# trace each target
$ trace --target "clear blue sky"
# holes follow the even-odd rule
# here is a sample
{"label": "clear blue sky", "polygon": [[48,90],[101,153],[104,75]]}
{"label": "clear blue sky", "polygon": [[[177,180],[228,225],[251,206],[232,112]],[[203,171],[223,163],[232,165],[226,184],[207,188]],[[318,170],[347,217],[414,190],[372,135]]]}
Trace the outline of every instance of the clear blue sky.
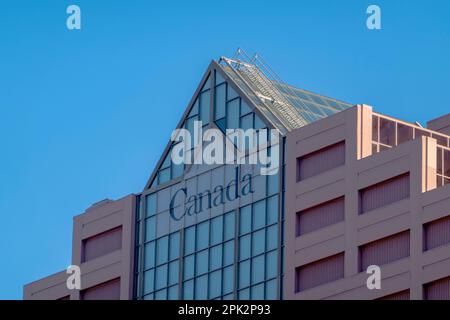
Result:
{"label": "clear blue sky", "polygon": [[[326,0],[294,1],[163,1],[87,0],[83,1],[47,0],[3,0],[0,8],[0,298],[21,299],[23,284],[66,268],[70,263],[72,227],[72,217],[82,212],[92,203],[105,198],[118,198],[142,189],[165,144],[210,61],[224,55],[232,55],[238,46],[251,53],[257,51],[268,61],[285,82],[348,102],[370,104],[380,112],[425,124],[427,120],[449,112],[450,54],[450,4],[449,0],[387,1]],[[380,5],[382,12],[382,31],[369,31],[366,27],[366,7],[373,3]],[[66,27],[66,6],[78,4],[82,11],[82,31],[69,31]]]}

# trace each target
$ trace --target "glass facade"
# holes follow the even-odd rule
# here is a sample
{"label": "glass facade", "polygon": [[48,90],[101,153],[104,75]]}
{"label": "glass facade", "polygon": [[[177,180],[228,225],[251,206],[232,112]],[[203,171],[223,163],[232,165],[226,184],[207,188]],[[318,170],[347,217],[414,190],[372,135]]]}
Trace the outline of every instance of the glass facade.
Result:
{"label": "glass facade", "polygon": [[[185,165],[182,170],[171,165],[170,152],[158,169],[150,188],[143,193],[137,221],[138,234],[136,244],[136,298],[153,300],[180,299],[281,299],[281,262],[282,242],[281,225],[282,197],[280,172],[272,175],[260,175],[260,165],[242,164],[212,165],[201,164]],[[217,71],[209,76],[182,125],[190,131],[192,119],[202,120],[205,128],[214,125],[223,131],[228,128],[263,128],[268,127],[228,82]],[[245,176],[249,177],[249,190],[243,192]]]}

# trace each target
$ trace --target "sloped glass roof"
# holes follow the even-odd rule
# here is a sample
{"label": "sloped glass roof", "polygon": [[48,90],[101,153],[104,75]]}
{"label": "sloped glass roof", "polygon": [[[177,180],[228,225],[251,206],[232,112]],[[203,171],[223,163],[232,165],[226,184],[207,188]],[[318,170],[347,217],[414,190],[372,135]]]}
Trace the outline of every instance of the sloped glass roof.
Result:
{"label": "sloped glass roof", "polygon": [[308,91],[285,84],[274,82],[274,84],[288,99],[304,118],[311,122],[315,121],[352,107],[352,104],[351,104],[327,97]]}
{"label": "sloped glass roof", "polygon": [[286,84],[278,79],[274,79],[269,72],[265,72],[264,66],[257,65],[255,61],[249,62],[221,57],[225,64],[220,64],[223,70],[247,95],[267,118],[278,128],[282,131],[289,131],[329,116],[353,106],[347,103]]}

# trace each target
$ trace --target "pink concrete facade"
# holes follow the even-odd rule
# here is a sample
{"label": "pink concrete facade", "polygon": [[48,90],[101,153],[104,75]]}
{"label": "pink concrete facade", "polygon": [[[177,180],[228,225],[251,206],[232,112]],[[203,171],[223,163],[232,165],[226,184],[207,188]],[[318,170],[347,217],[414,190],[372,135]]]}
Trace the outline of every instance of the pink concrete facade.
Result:
{"label": "pink concrete facade", "polygon": [[[450,215],[450,185],[445,177],[450,168],[447,158],[438,159],[439,152],[450,154],[449,137],[405,122],[377,114],[369,106],[359,105],[288,133],[286,141],[286,210],[284,299],[445,299],[450,289],[450,240],[447,219]],[[381,269],[381,290],[369,290],[366,285],[368,275],[363,267],[378,263]],[[446,134],[450,125],[450,115],[429,123]],[[329,204],[333,204],[339,212],[339,202],[340,198],[345,208],[343,220]],[[315,174],[302,178],[302,162]],[[345,146],[344,157],[336,147],[334,152],[330,152],[332,146]],[[424,244],[427,239],[429,243],[438,244],[429,249]],[[306,227],[297,225],[303,221],[308,222]],[[310,160],[312,156],[319,160],[315,164]],[[324,153],[322,161],[319,153],[322,149]],[[426,234],[427,230],[433,230],[433,235]],[[298,232],[305,229],[312,232]]]}
{"label": "pink concrete facade", "polygon": [[67,300],[112,299],[130,300],[133,296],[133,273],[134,251],[134,231],[136,203],[136,198],[133,194],[116,201],[104,200],[88,208],[85,213],[74,217],[72,253],[72,264],[81,267],[81,290],[69,290],[66,285],[68,275],[65,270],[29,284],[24,287],[24,300],[54,300],[63,299]]}

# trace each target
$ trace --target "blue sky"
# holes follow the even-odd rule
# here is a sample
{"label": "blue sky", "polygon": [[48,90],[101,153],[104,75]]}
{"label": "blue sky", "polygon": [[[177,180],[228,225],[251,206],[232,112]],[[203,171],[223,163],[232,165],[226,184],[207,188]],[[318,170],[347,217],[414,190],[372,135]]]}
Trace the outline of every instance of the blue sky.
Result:
{"label": "blue sky", "polygon": [[[38,1],[4,0],[0,7],[0,299],[21,299],[23,284],[66,268],[70,263],[73,216],[83,212],[90,204],[105,198],[115,199],[142,190],[158,158],[211,59],[217,59],[222,55],[232,56],[238,46],[250,53],[259,52],[285,82],[348,102],[371,104],[377,111],[411,121],[425,122],[450,111],[446,97],[450,81],[450,4],[449,0],[385,1],[342,0],[288,1],[163,1],[87,0],[83,1],[45,0]],[[380,5],[382,12],[382,31],[369,31],[366,27],[366,9],[370,3]],[[66,28],[66,7],[71,4],[80,5],[82,14],[82,30],[70,31]]]}

